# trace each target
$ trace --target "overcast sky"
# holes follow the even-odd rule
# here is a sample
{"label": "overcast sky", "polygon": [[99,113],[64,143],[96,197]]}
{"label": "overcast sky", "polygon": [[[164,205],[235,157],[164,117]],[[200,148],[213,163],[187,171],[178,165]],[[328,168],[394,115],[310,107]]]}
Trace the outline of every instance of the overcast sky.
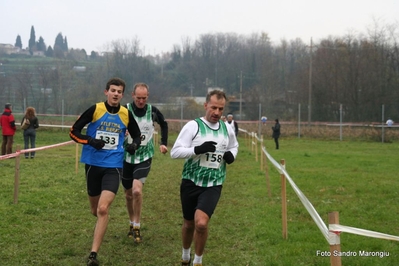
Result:
{"label": "overcast sky", "polygon": [[335,36],[343,36],[349,32],[366,33],[376,20],[382,25],[399,24],[399,0],[337,0],[333,1],[313,0],[248,0],[244,1],[226,0],[144,0],[140,1],[132,0],[43,0],[39,1],[25,0],[0,0],[0,43],[15,44],[17,35],[21,36],[23,47],[27,47],[30,36],[30,29],[33,24],[37,41],[41,35],[47,46],[53,46],[57,35],[60,31],[67,39],[69,48],[85,49],[88,54],[93,50],[102,52],[112,41],[123,40],[131,41],[136,38],[140,41],[140,47],[145,49],[145,54],[158,54],[172,50],[174,44],[182,44],[182,38],[188,37],[194,42],[201,34],[214,33],[234,33],[246,35],[264,32],[268,34],[273,43],[279,43],[282,38],[289,40],[300,38],[305,42],[310,42],[311,36],[315,42],[330,35]]}

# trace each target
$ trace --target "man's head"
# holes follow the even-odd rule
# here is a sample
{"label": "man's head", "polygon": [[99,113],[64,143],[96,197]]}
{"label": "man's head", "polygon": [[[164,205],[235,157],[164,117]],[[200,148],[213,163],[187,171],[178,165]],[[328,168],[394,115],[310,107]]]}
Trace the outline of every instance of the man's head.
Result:
{"label": "man's head", "polygon": [[230,122],[233,120],[233,114],[229,113],[227,116],[227,121]]}
{"label": "man's head", "polygon": [[105,94],[107,97],[107,101],[110,106],[118,106],[123,96],[126,84],[125,84],[124,80],[123,80],[119,78],[111,78],[107,83],[106,85]]}
{"label": "man's head", "polygon": [[10,111],[12,107],[11,103],[6,103],[5,106],[6,109],[10,109]]}
{"label": "man's head", "polygon": [[136,83],[133,88],[132,97],[136,106],[141,109],[142,108],[144,108],[147,103],[148,98],[149,94],[149,87],[147,84],[143,83]]}
{"label": "man's head", "polygon": [[208,122],[213,123],[217,123],[220,119],[223,113],[227,98],[224,92],[219,90],[214,90],[210,92],[209,92],[206,97],[206,102],[204,103],[204,107],[206,111],[205,118]]}

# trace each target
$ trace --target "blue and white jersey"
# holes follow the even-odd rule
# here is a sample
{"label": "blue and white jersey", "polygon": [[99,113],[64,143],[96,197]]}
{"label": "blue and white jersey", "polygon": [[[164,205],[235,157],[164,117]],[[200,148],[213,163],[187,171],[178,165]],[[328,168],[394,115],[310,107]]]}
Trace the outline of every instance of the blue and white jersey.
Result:
{"label": "blue and white jersey", "polygon": [[109,168],[123,168],[123,161],[124,151],[123,144],[129,120],[128,111],[125,107],[121,106],[119,112],[115,114],[108,113],[104,102],[96,104],[96,108],[92,120],[88,125],[86,134],[93,138],[104,140],[106,144],[102,149],[98,150],[89,145],[83,145],[81,162],[91,165]]}

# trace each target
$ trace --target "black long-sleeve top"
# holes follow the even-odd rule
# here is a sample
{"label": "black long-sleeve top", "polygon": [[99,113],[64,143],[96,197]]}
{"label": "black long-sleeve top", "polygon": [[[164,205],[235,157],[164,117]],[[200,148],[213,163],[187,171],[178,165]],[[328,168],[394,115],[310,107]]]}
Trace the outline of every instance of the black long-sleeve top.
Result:
{"label": "black long-sleeve top", "polygon": [[[159,110],[159,109],[152,105],[151,104],[152,112],[152,120],[160,125],[161,133],[161,143],[159,144],[167,146],[168,136],[168,124],[163,115]],[[138,117],[144,117],[147,111],[147,104],[142,108],[138,108],[135,104],[134,102],[130,104],[132,105],[134,114]]]}
{"label": "black long-sleeve top", "polygon": [[[76,121],[72,127],[69,134],[72,140],[78,143],[83,144],[88,144],[91,137],[87,135],[81,133],[83,129],[86,125],[92,121],[93,117],[96,107],[96,105],[93,105],[87,109]],[[133,140],[133,142],[140,146],[141,141],[140,137],[141,133],[137,123],[130,111],[128,111],[129,118],[129,122],[127,128],[128,131]],[[118,113],[121,107],[120,105],[116,107],[110,106],[105,100],[105,105],[108,112],[113,114]]]}

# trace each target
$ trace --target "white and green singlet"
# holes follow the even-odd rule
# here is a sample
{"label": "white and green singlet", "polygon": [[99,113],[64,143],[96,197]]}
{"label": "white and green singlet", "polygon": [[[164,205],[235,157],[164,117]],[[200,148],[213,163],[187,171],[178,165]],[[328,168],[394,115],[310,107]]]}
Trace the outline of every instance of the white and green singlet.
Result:
{"label": "white and green singlet", "polygon": [[[133,110],[132,104],[128,103],[127,108],[133,115],[140,129],[141,133],[141,145],[137,150],[134,155],[132,155],[125,151],[124,156],[125,161],[132,164],[138,164],[148,160],[154,156],[154,144],[153,139],[154,127],[152,117],[152,108],[150,104],[147,104],[147,109],[145,115],[141,117],[136,116]],[[131,144],[133,140],[129,134],[125,137],[125,145]]]}

